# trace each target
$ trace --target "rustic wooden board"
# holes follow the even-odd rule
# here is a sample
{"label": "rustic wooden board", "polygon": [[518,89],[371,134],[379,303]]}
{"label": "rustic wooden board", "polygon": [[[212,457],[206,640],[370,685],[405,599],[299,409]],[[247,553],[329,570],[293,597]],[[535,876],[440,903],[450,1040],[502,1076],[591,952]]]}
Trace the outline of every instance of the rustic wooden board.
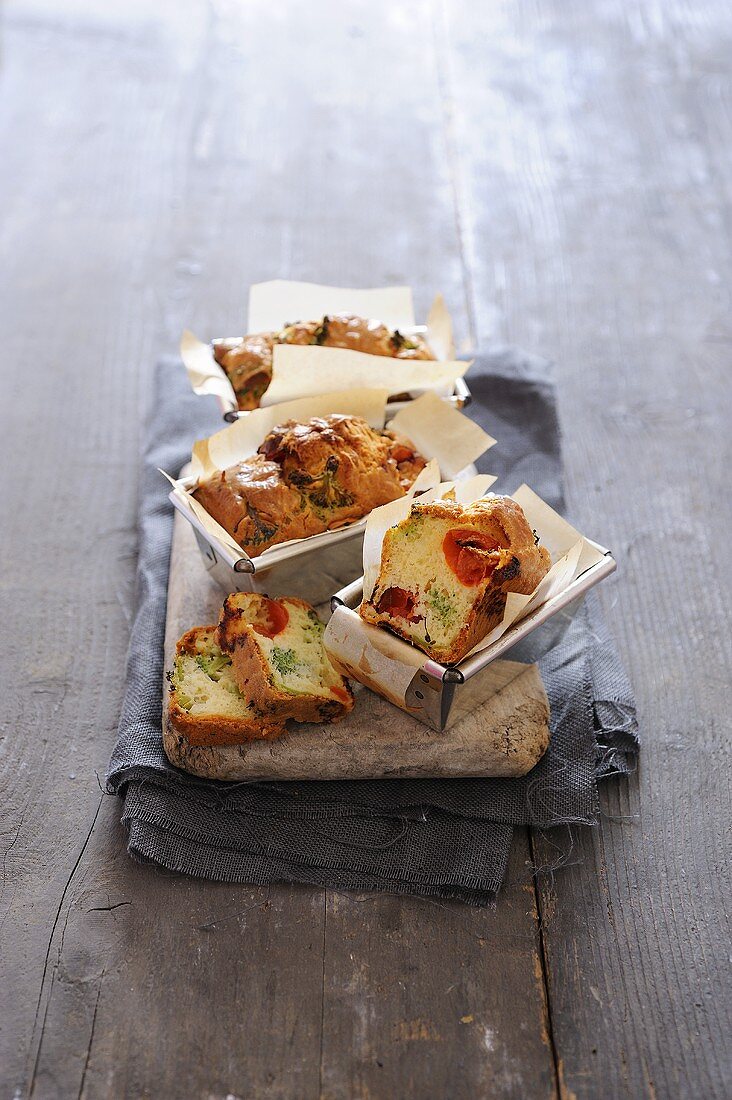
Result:
{"label": "rustic wooden board", "polygon": [[[523,775],[539,761],[549,743],[549,706],[538,668],[505,661],[494,663],[488,697],[476,701],[475,710],[439,734],[359,684],[354,684],[357,705],[345,719],[327,726],[291,723],[287,732],[275,741],[252,741],[245,745],[203,748],[190,745],[165,722],[163,733],[166,752],[173,763],[196,775],[219,779],[352,779]],[[165,639],[165,668],[172,669],[177,639],[192,626],[216,623],[225,593],[213,582],[202,561],[191,525],[176,511],[172,544]],[[325,618],[328,608],[319,608]]]}
{"label": "rustic wooden board", "polygon": [[[725,0],[477,5],[464,0],[339,6],[76,0],[5,0],[0,74],[2,435],[11,464],[3,480],[2,583],[4,703],[0,742],[0,1086],[7,1095],[329,1097],[445,1096],[726,1097],[730,1081],[729,882],[729,605],[719,595],[731,570],[728,513],[731,328],[726,275],[730,251],[730,7]],[[570,510],[581,528],[601,530],[622,563],[603,600],[633,674],[646,736],[641,772],[602,796],[607,816],[595,830],[575,830],[567,866],[533,885],[526,862],[556,863],[563,846],[518,834],[506,886],[494,913],[403,898],[339,895],[305,887],[245,888],[199,882],[137,866],[127,858],[117,803],[98,790],[114,737],[133,594],[136,478],[141,418],[156,354],[173,351],[184,324],[203,334],[239,331],[246,285],[278,275],[343,284],[414,283],[420,312],[441,287],[469,344],[512,341],[557,359]],[[678,551],[677,534],[690,530],[694,559]]]}

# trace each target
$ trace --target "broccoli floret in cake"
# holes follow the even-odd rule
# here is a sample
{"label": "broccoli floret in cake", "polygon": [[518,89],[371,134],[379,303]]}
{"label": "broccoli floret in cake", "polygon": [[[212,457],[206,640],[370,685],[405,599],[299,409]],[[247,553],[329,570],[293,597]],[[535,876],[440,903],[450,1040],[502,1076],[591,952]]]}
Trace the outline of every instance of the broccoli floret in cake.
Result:
{"label": "broccoli floret in cake", "polygon": [[292,649],[283,649],[273,645],[271,652],[270,659],[272,664],[281,677],[285,677],[290,676],[298,670],[300,663],[294,650]]}
{"label": "broccoli floret in cake", "polygon": [[451,600],[446,590],[436,586],[432,586],[426,594],[426,602],[438,617],[442,625],[449,628],[453,623],[457,614],[457,608],[455,602]]}

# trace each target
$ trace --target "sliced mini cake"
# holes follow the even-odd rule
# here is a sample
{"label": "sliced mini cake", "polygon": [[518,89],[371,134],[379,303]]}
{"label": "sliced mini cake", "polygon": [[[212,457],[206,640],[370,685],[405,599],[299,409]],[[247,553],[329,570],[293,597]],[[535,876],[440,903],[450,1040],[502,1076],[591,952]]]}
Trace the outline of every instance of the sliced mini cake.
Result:
{"label": "sliced mini cake", "polygon": [[327,722],[339,720],[352,709],[354,701],[348,682],[334,668],[323,646],[324,627],[313,608],[305,601],[295,598],[272,599],[256,593],[235,593],[227,597],[220,617],[217,637],[222,650],[231,657],[234,677],[241,690],[269,715],[282,719],[291,718],[301,722]]}
{"label": "sliced mini cake", "polygon": [[276,738],[284,732],[284,719],[276,718],[255,701],[241,692],[234,678],[231,657],[222,651],[216,641],[216,626],[204,626],[190,629],[178,640],[174,667],[169,676],[170,687],[168,709],[168,723],[192,745],[218,745],[239,744],[251,740]]}
{"label": "sliced mini cake", "polygon": [[547,549],[540,547],[519,505],[509,497],[488,496],[466,507],[446,499],[413,505],[408,516],[384,534],[379,575],[372,593],[365,593],[359,612],[365,621],[386,626],[443,664],[457,664],[502,618],[508,592],[530,594],[552,565]]}

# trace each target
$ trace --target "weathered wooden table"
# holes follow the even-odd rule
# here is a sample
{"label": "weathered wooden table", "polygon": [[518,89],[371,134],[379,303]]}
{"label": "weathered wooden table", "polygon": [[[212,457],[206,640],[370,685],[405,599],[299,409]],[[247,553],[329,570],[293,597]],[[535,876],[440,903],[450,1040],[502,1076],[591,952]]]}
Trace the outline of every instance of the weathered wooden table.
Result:
{"label": "weathered wooden table", "polygon": [[[0,82],[0,177],[3,375],[2,591],[4,691],[0,743],[0,1090],[3,1096],[72,1097],[721,1097],[730,1095],[729,896],[729,568],[730,258],[732,10],[726,2],[468,2],[277,3],[11,0],[5,4]],[[117,724],[132,598],[140,420],[156,355],[173,350],[183,325],[209,333],[239,331],[247,284],[276,275],[358,285],[413,282],[422,312],[436,287],[445,292],[466,345],[511,341],[557,360],[570,507],[580,526],[607,541],[623,565],[603,595],[608,615],[634,676],[645,739],[639,775],[605,788],[602,825],[575,831],[570,865],[532,880],[528,864],[553,862],[557,839],[519,833],[506,886],[495,912],[389,896],[342,895],[304,887],[240,888],[165,875],[128,860],[118,802],[99,790]]]}

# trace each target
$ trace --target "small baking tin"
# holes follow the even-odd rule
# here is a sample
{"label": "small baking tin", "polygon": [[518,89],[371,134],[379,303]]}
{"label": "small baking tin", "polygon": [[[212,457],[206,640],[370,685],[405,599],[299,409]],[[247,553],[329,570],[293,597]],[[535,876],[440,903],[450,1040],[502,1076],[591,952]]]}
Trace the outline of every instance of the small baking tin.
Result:
{"label": "small baking tin", "polygon": [[[333,592],[352,580],[362,569],[363,540],[366,518],[341,529],[327,531],[307,539],[273,546],[255,558],[251,558],[216,538],[173,491],[168,498],[192,526],[206,570],[225,592],[248,591],[263,593],[273,597],[297,594],[314,604],[327,603]],[[192,478],[181,481],[184,488],[191,488],[196,482]]]}
{"label": "small baking tin", "polygon": [[[401,708],[426,725],[439,732],[447,729],[484,702],[551,649],[561,640],[582,604],[587,593],[616,570],[617,564],[610,551],[593,543],[603,557],[568,585],[565,590],[536,608],[524,618],[517,621],[498,639],[486,648],[453,666],[447,666],[426,657],[417,667],[405,694],[405,705]],[[357,610],[363,596],[363,576],[332,596],[331,611],[348,620],[340,626],[361,635],[368,645],[368,631],[385,629],[364,623]],[[419,650],[393,635],[408,660],[413,661]],[[349,674],[358,679],[357,670],[350,669]],[[504,659],[498,667],[493,665],[499,658]],[[392,695],[385,691],[385,695],[394,703]],[[373,678],[368,685],[374,689]]]}
{"label": "small baking tin", "polygon": [[[295,281],[275,279],[249,287],[246,333],[276,333],[288,326],[293,318],[316,318],[348,313],[364,318],[379,319],[384,325],[406,337],[417,336],[425,340],[435,358],[432,368],[408,372],[403,380],[404,389],[396,391],[387,411],[392,415],[422,393],[432,391],[458,409],[465,408],[472,398],[464,381],[455,382],[450,371],[433,367],[457,365],[453,335],[453,324],[443,296],[436,293],[424,323],[416,323],[412,290],[405,285],[379,288],[345,288]],[[312,396],[313,378],[324,382],[323,392],[342,389],[350,376],[353,388],[391,389],[394,379],[389,358],[364,354],[367,359],[378,359],[380,364],[367,366],[359,354],[356,359],[314,363],[311,355],[299,364],[306,372],[306,379],[298,378],[298,360],[274,362],[274,389],[269,395],[268,405],[287,402],[301,396]],[[202,342],[189,330],[184,330],[181,340],[181,357],[194,393],[217,396],[225,421],[233,423],[249,415],[249,410],[240,410],[228,376],[215,357],[216,350],[235,348],[244,337],[221,337]],[[332,350],[302,344],[300,351]],[[276,346],[273,360],[278,359]]]}

